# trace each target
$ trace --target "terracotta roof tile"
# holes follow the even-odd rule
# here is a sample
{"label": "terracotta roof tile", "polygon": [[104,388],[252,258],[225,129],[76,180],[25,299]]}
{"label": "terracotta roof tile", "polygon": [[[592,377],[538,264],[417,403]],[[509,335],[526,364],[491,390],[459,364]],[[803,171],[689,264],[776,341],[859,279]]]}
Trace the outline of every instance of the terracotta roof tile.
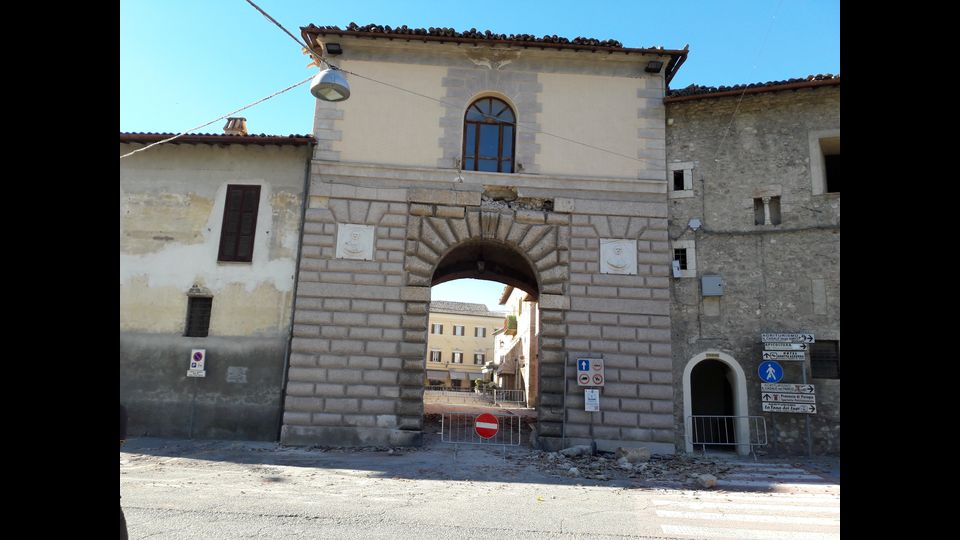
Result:
{"label": "terracotta roof tile", "polygon": [[781,81],[776,81],[729,86],[709,87],[692,84],[682,89],[670,90],[664,101],[683,101],[691,99],[730,96],[745,93],[756,93],[822,86],[840,86],[840,75],[825,74],[809,75],[805,78],[798,78]]}
{"label": "terracotta roof tile", "polygon": [[[298,146],[315,144],[315,140],[312,135],[296,135],[292,134],[286,136],[261,134],[235,135],[200,133],[191,133],[180,137],[166,144],[253,144],[264,145],[269,144]],[[120,132],[120,143],[152,143],[172,137],[177,133],[131,132]]]}
{"label": "terracotta roof tile", "polygon": [[571,39],[555,35],[536,36],[529,34],[498,34],[489,30],[481,31],[474,28],[460,32],[452,28],[409,28],[405,25],[396,27],[372,24],[361,26],[351,22],[345,30],[335,26],[318,26],[311,24],[300,29],[303,34],[322,34],[331,33],[372,37],[401,36],[409,38],[432,38],[449,41],[472,41],[509,42],[514,44],[535,46],[544,45],[558,45],[562,48],[597,48],[630,51],[654,51],[666,53],[681,53],[686,51],[671,51],[658,46],[640,49],[626,48],[620,41],[612,39],[601,40],[594,38],[578,37]]}

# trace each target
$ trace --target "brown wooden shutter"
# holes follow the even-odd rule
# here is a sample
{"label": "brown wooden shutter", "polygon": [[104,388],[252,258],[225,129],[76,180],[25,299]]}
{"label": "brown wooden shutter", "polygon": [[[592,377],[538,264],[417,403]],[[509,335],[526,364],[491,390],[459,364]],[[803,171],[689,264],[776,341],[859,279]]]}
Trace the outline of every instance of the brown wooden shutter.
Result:
{"label": "brown wooden shutter", "polygon": [[220,261],[251,262],[254,244],[260,193],[261,186],[247,185],[229,185],[227,190],[218,259]]}
{"label": "brown wooden shutter", "polygon": [[212,308],[212,298],[208,297],[190,297],[188,300],[188,308],[185,337],[208,337],[209,326]]}

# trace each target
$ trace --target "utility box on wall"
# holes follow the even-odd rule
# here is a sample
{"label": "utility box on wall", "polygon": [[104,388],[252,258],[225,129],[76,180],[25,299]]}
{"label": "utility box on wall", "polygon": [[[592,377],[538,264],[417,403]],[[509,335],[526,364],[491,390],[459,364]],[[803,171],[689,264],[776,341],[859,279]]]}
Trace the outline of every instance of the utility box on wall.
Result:
{"label": "utility box on wall", "polygon": [[702,296],[722,296],[724,293],[724,284],[721,276],[717,275],[705,275],[701,277],[702,283]]}

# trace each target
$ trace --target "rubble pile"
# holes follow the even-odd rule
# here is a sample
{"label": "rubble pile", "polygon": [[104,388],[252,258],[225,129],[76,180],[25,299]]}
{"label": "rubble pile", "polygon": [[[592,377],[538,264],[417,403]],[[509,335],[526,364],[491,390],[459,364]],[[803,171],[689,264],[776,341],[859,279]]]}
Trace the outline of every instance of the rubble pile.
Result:
{"label": "rubble pile", "polygon": [[685,455],[650,455],[649,450],[641,448],[620,448],[616,453],[600,452],[593,454],[589,446],[575,446],[556,452],[533,452],[532,461],[540,471],[556,477],[579,478],[602,481],[632,479],[639,483],[647,483],[697,486],[707,488],[714,486],[718,477],[731,470],[733,466],[711,458]]}

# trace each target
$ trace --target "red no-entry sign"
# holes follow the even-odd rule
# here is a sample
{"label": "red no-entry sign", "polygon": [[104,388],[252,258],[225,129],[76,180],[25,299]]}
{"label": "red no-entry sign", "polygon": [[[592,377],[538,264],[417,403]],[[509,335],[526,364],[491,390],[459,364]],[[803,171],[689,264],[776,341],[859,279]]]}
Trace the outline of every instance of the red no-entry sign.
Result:
{"label": "red no-entry sign", "polygon": [[485,439],[489,439],[495,436],[499,428],[498,420],[493,414],[485,413],[476,417],[475,424],[475,432],[481,437]]}

